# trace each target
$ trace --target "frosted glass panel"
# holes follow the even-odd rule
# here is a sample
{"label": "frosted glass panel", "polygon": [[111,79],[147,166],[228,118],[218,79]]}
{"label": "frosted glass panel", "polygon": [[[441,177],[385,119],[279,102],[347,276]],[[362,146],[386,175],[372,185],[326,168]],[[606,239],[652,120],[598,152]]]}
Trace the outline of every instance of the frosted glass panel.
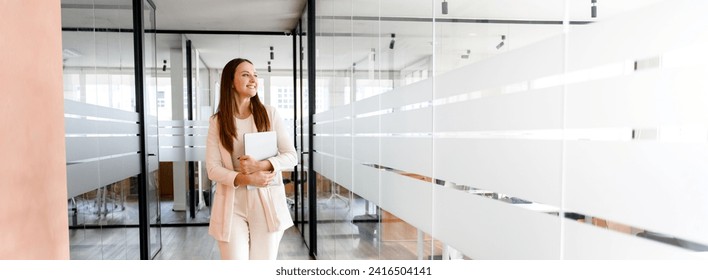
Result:
{"label": "frosted glass panel", "polygon": [[433,142],[431,138],[416,138],[394,137],[381,137],[381,165],[401,171],[427,176],[432,176],[432,163],[429,159],[432,152],[432,144]]}
{"label": "frosted glass panel", "polygon": [[573,128],[616,127],[641,128],[656,128],[662,126],[701,125],[705,128],[708,124],[708,86],[708,64],[701,66],[676,69],[655,69],[636,73],[632,75],[578,84],[569,85],[566,97],[566,127]]}
{"label": "frosted glass panel", "polygon": [[434,199],[434,227],[433,232],[436,237],[474,259],[560,259],[560,219],[556,216],[532,211],[510,204],[449,188],[435,188]]}
{"label": "frosted glass panel", "polygon": [[562,128],[563,110],[563,101],[562,96],[563,90],[561,87],[504,95],[479,98],[435,107],[435,132],[454,132],[477,131],[509,130],[558,129]]}
{"label": "frosted glass panel", "polygon": [[560,195],[562,164],[562,141],[536,140],[523,139],[515,140],[493,139],[435,139],[435,173],[437,178],[478,189],[491,191],[539,203],[560,206]]}
{"label": "frosted glass panel", "polygon": [[708,147],[705,143],[697,144],[680,143],[632,142],[569,141],[567,145],[566,168],[566,208],[627,225],[687,239],[696,242],[708,244],[708,216],[708,187],[708,172]]}
{"label": "frosted glass panel", "polygon": [[432,107],[428,107],[420,109],[411,110],[382,115],[381,118],[381,131],[384,133],[429,133],[432,129]]}
{"label": "frosted glass panel", "polygon": [[363,165],[355,162],[354,165],[354,172],[355,176],[353,179],[354,187],[351,189],[360,196],[370,201],[375,204],[380,204],[380,192],[380,175],[381,171],[378,169]]}
{"label": "frosted glass panel", "polygon": [[380,155],[379,146],[380,138],[376,137],[354,137],[353,141],[354,141],[353,156],[355,160],[367,163],[378,163]]}
{"label": "frosted glass panel", "polygon": [[[433,184],[431,183],[390,172],[383,172],[381,178],[381,207],[419,229],[429,233],[432,232],[432,217],[433,213],[432,202]],[[410,206],[415,204],[415,208]]]}
{"label": "frosted glass panel", "polygon": [[668,260],[669,259],[704,259],[708,257],[703,253],[693,253],[687,250],[673,246],[659,243],[629,235],[587,225],[583,223],[575,222],[565,222],[564,255],[566,259],[596,259],[600,260],[617,259],[633,259],[637,260],[648,259]]}

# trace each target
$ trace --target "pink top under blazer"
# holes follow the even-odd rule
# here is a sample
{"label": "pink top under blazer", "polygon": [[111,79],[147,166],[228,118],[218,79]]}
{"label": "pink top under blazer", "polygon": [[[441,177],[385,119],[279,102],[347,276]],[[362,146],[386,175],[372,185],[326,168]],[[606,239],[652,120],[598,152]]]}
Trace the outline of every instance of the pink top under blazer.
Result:
{"label": "pink top under blazer", "polygon": [[[208,178],[216,183],[216,191],[213,202],[209,228],[209,234],[219,241],[229,241],[236,189],[243,186],[234,186],[233,182],[239,171],[238,161],[233,159],[243,155],[243,133],[258,132],[252,116],[250,118],[250,127],[246,125],[237,125],[237,132],[238,138],[234,140],[234,155],[230,154],[220,142],[219,131],[219,126],[215,116],[211,116],[207,140],[206,159]],[[293,167],[297,164],[297,153],[290,137],[285,128],[283,121],[273,106],[264,105],[267,111],[272,130],[276,131],[279,155],[267,159],[272,165],[276,173],[275,180],[281,184],[249,191],[258,191],[265,215],[269,232],[285,230],[294,224],[293,223],[286,201],[284,186],[282,182],[282,170]],[[243,124],[243,120],[238,121]]]}

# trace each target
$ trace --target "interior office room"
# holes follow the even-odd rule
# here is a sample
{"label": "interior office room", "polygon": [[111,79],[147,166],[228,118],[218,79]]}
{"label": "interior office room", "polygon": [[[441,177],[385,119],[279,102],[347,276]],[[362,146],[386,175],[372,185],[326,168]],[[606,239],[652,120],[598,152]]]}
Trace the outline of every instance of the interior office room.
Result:
{"label": "interior office room", "polygon": [[698,0],[270,0],[259,1],[117,0],[7,1],[0,8],[0,65],[2,141],[0,259],[133,260],[219,260],[218,244],[207,232],[215,186],[207,177],[205,158],[208,123],[218,103],[221,70],[228,61],[239,56],[251,60],[259,74],[259,97],[281,113],[298,153],[298,166],[283,171],[288,206],[296,224],[285,232],[277,258],[284,260],[512,260],[705,259],[708,248],[708,143],[708,33],[707,2]]}

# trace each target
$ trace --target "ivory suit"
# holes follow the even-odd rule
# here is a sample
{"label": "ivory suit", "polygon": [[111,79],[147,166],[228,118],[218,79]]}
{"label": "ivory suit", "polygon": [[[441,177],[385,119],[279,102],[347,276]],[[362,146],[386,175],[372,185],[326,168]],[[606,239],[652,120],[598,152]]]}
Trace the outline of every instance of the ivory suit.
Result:
{"label": "ivory suit", "polygon": [[[218,241],[222,254],[222,258],[251,259],[275,259],[279,242],[284,230],[294,225],[287,205],[281,170],[292,167],[297,164],[297,154],[293,144],[277,111],[271,106],[265,105],[271,126],[277,135],[278,155],[267,159],[271,163],[276,174],[274,179],[280,185],[258,188],[250,190],[243,186],[234,186],[234,181],[239,171],[239,162],[237,158],[244,154],[243,134],[257,131],[252,115],[242,120],[235,118],[237,133],[237,137],[234,141],[234,149],[233,154],[229,153],[220,142],[219,133],[219,125],[214,116],[210,119],[207,141],[207,149],[206,153],[207,169],[209,179],[216,182],[216,192],[213,202],[209,228],[209,234]],[[250,247],[250,257],[239,250],[238,256],[232,256],[224,252],[229,246]],[[270,252],[261,252],[267,248]]]}

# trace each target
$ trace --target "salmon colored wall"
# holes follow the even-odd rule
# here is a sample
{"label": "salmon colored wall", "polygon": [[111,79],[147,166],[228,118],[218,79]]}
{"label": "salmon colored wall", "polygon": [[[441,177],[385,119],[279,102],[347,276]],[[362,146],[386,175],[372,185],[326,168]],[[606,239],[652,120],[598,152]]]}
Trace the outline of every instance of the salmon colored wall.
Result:
{"label": "salmon colored wall", "polygon": [[60,0],[0,0],[0,197],[0,259],[69,259],[69,248],[64,126]]}

